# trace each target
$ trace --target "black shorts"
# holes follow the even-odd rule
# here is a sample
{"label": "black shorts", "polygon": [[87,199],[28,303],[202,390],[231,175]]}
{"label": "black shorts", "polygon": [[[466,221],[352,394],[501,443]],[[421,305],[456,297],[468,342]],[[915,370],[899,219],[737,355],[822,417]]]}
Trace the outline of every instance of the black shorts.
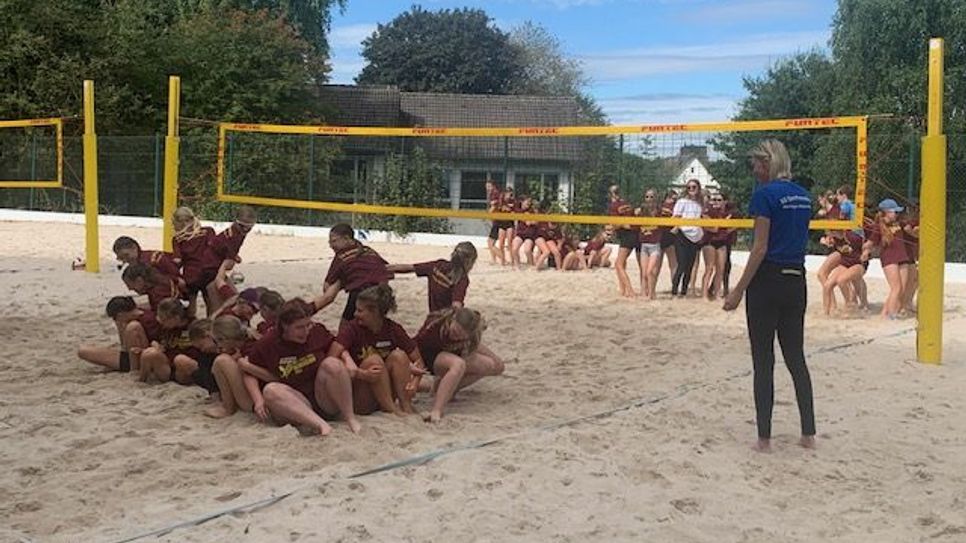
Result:
{"label": "black shorts", "polygon": [[213,364],[217,354],[213,353],[205,353],[195,358],[199,368],[191,375],[194,384],[203,388],[210,393],[218,392],[219,388],[212,372]]}
{"label": "black shorts", "polygon": [[514,228],[514,221],[495,221],[494,224],[498,229],[506,230]]}
{"label": "black shorts", "polygon": [[500,229],[496,222],[494,222],[491,227],[490,231],[489,232],[488,238],[494,240],[498,240],[499,238],[499,231]]}
{"label": "black shorts", "polygon": [[356,303],[358,296],[362,289],[361,289],[348,292],[348,298],[341,319],[348,321],[355,319]]}
{"label": "black shorts", "polygon": [[620,248],[638,250],[640,243],[640,235],[638,231],[626,229],[620,229],[615,232],[618,240],[618,244]]}
{"label": "black shorts", "polygon": [[660,245],[661,249],[664,250],[674,246],[675,242],[675,237],[670,230],[666,230],[661,234]]}
{"label": "black shorts", "polygon": [[708,243],[708,244],[716,249],[726,247],[729,243],[725,240],[713,240]]}

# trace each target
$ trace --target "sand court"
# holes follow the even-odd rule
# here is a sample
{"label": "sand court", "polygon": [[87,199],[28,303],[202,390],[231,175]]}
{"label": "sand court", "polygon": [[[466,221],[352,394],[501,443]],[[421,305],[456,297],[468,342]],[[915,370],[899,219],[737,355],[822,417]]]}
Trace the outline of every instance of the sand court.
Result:
{"label": "sand court", "polygon": [[[353,436],[341,422],[327,439],[299,437],[295,428],[264,426],[247,413],[216,421],[203,416],[207,395],[201,388],[137,383],[129,374],[105,373],[75,358],[78,344],[115,342],[114,324],[102,314],[107,298],[126,292],[108,249],[119,234],[137,238],[146,249],[158,246],[159,229],[102,227],[102,274],[68,271],[71,259],[82,252],[83,227],[63,224],[0,223],[0,286],[6,297],[0,329],[5,344],[0,362],[0,456],[6,468],[0,478],[0,540],[119,541],[289,493],[284,500],[170,531],[161,541],[267,541],[584,540],[739,541],[960,541],[966,538],[966,417],[966,342],[957,331],[966,326],[966,287],[948,285],[945,365],[928,368],[915,363],[915,320],[884,321],[874,316],[839,321],[822,317],[817,282],[811,277],[805,346],[814,384],[819,451],[798,449],[798,417],[788,371],[776,368],[775,454],[759,456],[748,449],[755,437],[748,344],[743,310],[726,315],[718,304],[695,299],[648,302],[619,300],[612,269],[587,273],[515,272],[490,266],[485,253],[472,273],[467,305],[483,312],[489,324],[483,341],[507,361],[506,373],[460,392],[440,426],[384,415],[362,417],[363,434]],[[252,235],[241,251],[246,286],[271,286],[287,297],[317,292],[332,256],[324,239]],[[394,318],[413,335],[426,314],[425,280],[401,277],[393,282],[400,308]],[[377,243],[372,245],[390,262],[414,262],[447,256],[450,248]],[[351,475],[439,450],[450,451],[431,460],[352,479]],[[317,318],[334,331],[344,303],[344,294]],[[885,298],[885,282],[872,278],[869,297],[877,306]],[[429,397],[422,395],[416,407],[428,411]],[[666,270],[658,289],[668,289]]]}

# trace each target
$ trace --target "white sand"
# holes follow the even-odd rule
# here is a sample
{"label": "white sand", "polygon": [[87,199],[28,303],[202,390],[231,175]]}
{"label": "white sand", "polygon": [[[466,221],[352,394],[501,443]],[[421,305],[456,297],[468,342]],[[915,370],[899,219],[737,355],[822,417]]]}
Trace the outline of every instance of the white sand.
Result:
{"label": "white sand", "polygon": [[[884,322],[876,318],[833,320],[821,317],[815,282],[805,336],[816,399],[819,450],[812,452],[797,448],[798,418],[788,372],[776,370],[775,454],[761,455],[748,450],[755,435],[748,347],[742,310],[726,315],[719,305],[697,300],[644,302],[619,301],[613,271],[559,274],[510,272],[489,266],[485,254],[473,274],[468,303],[486,314],[490,325],[484,341],[508,360],[506,376],[484,381],[460,394],[441,425],[432,428],[416,418],[364,417],[364,433],[353,437],[340,422],[331,438],[300,438],[294,429],[263,426],[246,413],[218,422],[202,416],[206,396],[199,388],[137,384],[130,375],[102,372],[74,357],[77,344],[114,342],[113,324],[101,314],[108,296],[125,293],[118,273],[108,264],[112,239],[128,233],[152,249],[160,238],[158,230],[103,228],[104,271],[99,275],[68,271],[70,259],[82,253],[83,228],[71,225],[0,223],[0,288],[5,294],[0,332],[4,340],[0,370],[0,540],[113,541],[296,489],[291,497],[256,511],[231,515],[169,533],[163,541],[507,541],[966,541],[966,340],[963,336],[965,288],[949,287],[946,364],[938,368],[915,364],[915,321]],[[242,248],[247,285],[275,286],[287,297],[317,290],[331,257],[324,240],[254,236]],[[402,278],[394,283],[401,304],[397,319],[413,333],[425,314],[425,282]],[[347,481],[350,474],[422,453],[502,437],[506,440],[449,454],[427,463]],[[445,248],[375,245],[392,262],[412,262],[448,254]],[[541,429],[545,425],[629,405],[647,399],[643,405],[559,428]],[[328,326],[335,326],[344,298],[320,315]],[[883,283],[870,284],[873,302],[884,298]],[[818,350],[865,340],[869,342],[828,353]]]}

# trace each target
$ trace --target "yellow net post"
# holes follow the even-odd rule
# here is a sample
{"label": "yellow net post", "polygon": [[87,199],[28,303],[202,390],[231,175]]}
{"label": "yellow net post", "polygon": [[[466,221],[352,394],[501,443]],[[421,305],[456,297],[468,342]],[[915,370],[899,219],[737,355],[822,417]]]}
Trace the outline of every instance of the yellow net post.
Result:
{"label": "yellow net post", "polygon": [[172,251],[173,245],[173,213],[177,207],[180,146],[179,128],[180,106],[180,76],[169,76],[169,95],[167,133],[165,141],[164,164],[163,217],[163,237],[162,244],[165,251]]}
{"label": "yellow net post", "polygon": [[83,87],[84,124],[85,129],[83,137],[84,171],[84,200],[86,243],[86,271],[93,273],[99,272],[98,186],[97,141],[95,130],[94,86],[93,80],[84,80]]}
{"label": "yellow net post", "polygon": [[922,140],[922,179],[920,199],[921,220],[920,227],[920,272],[918,310],[917,352],[920,363],[941,364],[942,355],[944,276],[946,232],[946,168],[947,144],[943,129],[943,65],[944,43],[942,38],[933,38],[929,44],[929,68],[927,134]]}

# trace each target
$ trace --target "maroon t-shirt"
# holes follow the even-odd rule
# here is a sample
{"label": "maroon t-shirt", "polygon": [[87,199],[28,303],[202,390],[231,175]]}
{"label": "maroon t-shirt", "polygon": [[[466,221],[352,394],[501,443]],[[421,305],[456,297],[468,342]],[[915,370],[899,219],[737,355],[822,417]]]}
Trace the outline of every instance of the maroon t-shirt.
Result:
{"label": "maroon t-shirt", "polygon": [[339,280],[346,293],[387,282],[394,276],[387,269],[387,262],[374,250],[358,242],[354,246],[336,253],[325,278],[325,284],[331,284]]}
{"label": "maroon t-shirt", "polygon": [[319,365],[325,358],[334,338],[322,324],[313,322],[305,343],[297,343],[285,340],[274,330],[247,348],[247,355],[250,362],[269,371],[283,383],[298,391],[314,403],[314,384]]}
{"label": "maroon t-shirt", "polygon": [[514,211],[516,207],[515,200],[512,196],[507,194],[501,197],[499,211],[503,212],[510,213]]}
{"label": "maroon t-shirt", "polygon": [[844,237],[834,239],[833,249],[841,255],[840,265],[849,268],[855,265],[862,263],[861,258],[863,250],[864,239],[859,235],[851,231],[847,231]]}
{"label": "maroon t-shirt", "polygon": [[170,329],[160,328],[159,337],[155,340],[164,347],[167,358],[172,362],[177,354],[183,354],[196,359],[200,355],[200,351],[193,347],[188,332],[191,320],[182,327]]}
{"label": "maroon t-shirt", "polygon": [[197,235],[189,239],[179,240],[175,237],[173,244],[175,258],[180,259],[182,266],[182,275],[187,285],[194,288],[204,288],[217,272],[223,259],[219,258],[212,246],[212,240],[216,235],[213,229],[209,227],[202,227]]}
{"label": "maroon t-shirt", "polygon": [[160,280],[160,284],[149,289],[146,294],[148,297],[148,302],[152,311],[156,311],[161,301],[170,298],[181,298],[182,292],[174,280],[166,275],[158,276]]}
{"label": "maroon t-shirt", "polygon": [[593,251],[599,251],[603,248],[606,243],[604,239],[598,239],[594,238],[587,242],[584,248],[585,255],[589,255]]}
{"label": "maroon t-shirt", "polygon": [[[918,261],[919,257],[919,238],[920,237],[906,234],[906,245],[909,261],[914,262]],[[911,229],[917,228],[920,223],[919,219],[910,219],[905,224]]]}
{"label": "maroon t-shirt", "polygon": [[375,354],[383,358],[389,355],[397,347],[409,355],[416,347],[415,342],[411,339],[402,326],[390,319],[384,319],[382,328],[378,332],[374,332],[362,324],[357,318],[342,325],[335,340],[346,349],[357,363],[361,363],[364,359]]}
{"label": "maroon t-shirt", "polygon": [[153,268],[162,274],[176,280],[181,277],[181,272],[173,254],[168,252],[151,250],[142,250],[138,256],[138,262],[145,264]]}
{"label": "maroon t-shirt", "polygon": [[[714,232],[709,232],[710,229],[705,229],[708,242],[715,242],[726,243],[730,239],[733,229],[719,228]],[[706,210],[706,214],[709,218],[716,219],[723,219],[728,217],[730,213],[726,208],[722,207],[720,208],[710,207]]]}
{"label": "maroon t-shirt", "polygon": [[452,265],[449,261],[441,259],[433,261],[413,264],[416,276],[428,278],[428,296],[430,312],[451,307],[454,301],[459,302],[464,302],[469,283],[469,276],[465,275],[454,283],[449,277],[452,270]]}
{"label": "maroon t-shirt", "polygon": [[[523,239],[534,238],[537,233],[537,223],[527,224],[527,222],[533,222],[531,221],[517,221],[515,227],[515,235]],[[519,208],[516,212],[523,213],[534,213],[533,208],[525,210]]]}
{"label": "maroon t-shirt", "polygon": [[660,242],[663,232],[661,228],[657,226],[640,226],[640,242],[646,244],[656,244]]}
{"label": "maroon t-shirt", "polygon": [[427,321],[419,331],[415,337],[415,342],[418,346],[422,358],[427,367],[432,369],[436,358],[441,352],[449,352],[457,354],[461,354],[463,346],[463,342],[455,342],[450,340],[442,330],[442,319],[436,319],[435,322]]}
{"label": "maroon t-shirt", "polygon": [[547,241],[558,241],[562,236],[560,226],[554,223],[540,222],[542,223],[538,223],[538,231],[537,235]]}
{"label": "maroon t-shirt", "polygon": [[247,235],[237,223],[232,223],[229,227],[211,239],[211,246],[221,261],[235,259],[238,255]]}
{"label": "maroon t-shirt", "polygon": [[135,320],[140,323],[145,332],[148,341],[156,341],[160,342],[163,330],[160,324],[157,320],[154,312],[149,310],[142,310],[142,315]]}
{"label": "maroon t-shirt", "polygon": [[884,243],[881,226],[877,224],[871,230],[869,238],[880,249],[879,258],[883,267],[888,265],[909,262],[902,222],[897,222],[887,226],[892,233],[892,240],[887,244]]}
{"label": "maroon t-shirt", "polygon": [[[634,209],[624,200],[621,198],[618,199],[609,203],[608,210],[608,214],[612,216],[634,216]],[[628,229],[634,231],[640,231],[640,226],[618,225],[617,227],[621,229]]]}
{"label": "maroon t-shirt", "polygon": [[502,198],[502,192],[495,187],[489,191],[487,195],[488,205],[488,210],[492,212],[498,211],[499,209]]}

